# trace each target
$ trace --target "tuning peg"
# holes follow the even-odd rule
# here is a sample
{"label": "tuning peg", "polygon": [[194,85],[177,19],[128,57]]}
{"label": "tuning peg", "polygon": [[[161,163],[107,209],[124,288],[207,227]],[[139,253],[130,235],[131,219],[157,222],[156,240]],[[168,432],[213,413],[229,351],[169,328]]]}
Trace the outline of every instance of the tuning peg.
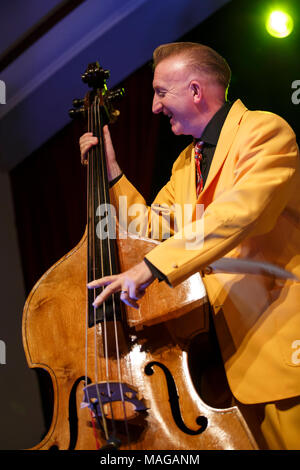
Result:
{"label": "tuning peg", "polygon": [[124,88],[121,88],[116,90],[110,91],[107,93],[106,97],[110,102],[114,102],[118,101],[123,97],[125,93]]}
{"label": "tuning peg", "polygon": [[74,107],[77,108],[78,108],[84,105],[84,99],[74,99],[72,102]]}
{"label": "tuning peg", "polygon": [[79,108],[73,108],[68,111],[69,116],[73,119],[75,118],[82,117],[85,115],[86,111],[87,110],[83,107]]}
{"label": "tuning peg", "polygon": [[89,74],[90,73],[86,72],[85,73],[81,75],[81,78],[84,83],[87,83],[89,78]]}

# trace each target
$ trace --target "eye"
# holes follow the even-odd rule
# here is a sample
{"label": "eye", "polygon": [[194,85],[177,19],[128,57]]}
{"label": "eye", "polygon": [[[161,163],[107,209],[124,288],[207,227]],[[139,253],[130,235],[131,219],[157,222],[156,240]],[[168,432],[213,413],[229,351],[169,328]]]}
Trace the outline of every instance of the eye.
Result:
{"label": "eye", "polygon": [[155,92],[158,97],[161,98],[165,97],[166,93],[166,91],[159,89],[155,89]]}

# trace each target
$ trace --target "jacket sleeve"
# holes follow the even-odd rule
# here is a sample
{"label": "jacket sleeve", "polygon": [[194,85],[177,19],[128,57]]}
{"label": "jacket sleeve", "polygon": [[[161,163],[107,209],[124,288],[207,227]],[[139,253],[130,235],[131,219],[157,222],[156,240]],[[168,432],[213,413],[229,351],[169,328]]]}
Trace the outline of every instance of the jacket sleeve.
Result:
{"label": "jacket sleeve", "polygon": [[174,235],[175,219],[175,212],[172,208],[174,207],[174,194],[173,171],[170,179],[164,187],[160,190],[151,206],[147,205],[143,197],[123,174],[119,180],[110,190],[110,194],[111,202],[114,206],[119,223],[122,229],[139,236],[160,240],[164,240]]}
{"label": "jacket sleeve", "polygon": [[295,186],[297,177],[299,185],[299,155],[294,133],[285,121],[278,116],[268,113],[248,112],[240,126],[239,133],[239,151],[227,158],[236,158],[233,186],[215,198],[207,207],[203,214],[201,222],[195,221],[187,225],[179,232],[153,249],[147,256],[148,260],[167,277],[171,285],[176,285],[214,261],[224,256],[246,238],[251,236],[264,234],[272,229],[279,215],[283,210]]}

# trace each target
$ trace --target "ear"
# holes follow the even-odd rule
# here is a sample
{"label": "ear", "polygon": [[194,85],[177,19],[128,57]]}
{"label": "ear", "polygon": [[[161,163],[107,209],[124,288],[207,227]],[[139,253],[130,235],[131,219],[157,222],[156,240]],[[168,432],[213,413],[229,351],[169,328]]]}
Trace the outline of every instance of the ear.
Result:
{"label": "ear", "polygon": [[202,97],[202,88],[200,82],[193,80],[190,84],[190,89],[195,103],[199,103],[201,101]]}

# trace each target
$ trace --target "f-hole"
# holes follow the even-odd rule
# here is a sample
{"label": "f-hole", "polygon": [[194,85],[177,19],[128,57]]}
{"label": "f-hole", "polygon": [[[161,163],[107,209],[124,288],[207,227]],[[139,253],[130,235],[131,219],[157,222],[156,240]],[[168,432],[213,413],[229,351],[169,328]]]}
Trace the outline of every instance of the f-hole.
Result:
{"label": "f-hole", "polygon": [[207,427],[208,421],[205,416],[198,416],[195,421],[200,427],[196,430],[189,429],[185,424],[182,418],[179,403],[179,397],[177,391],[175,382],[172,375],[169,370],[166,366],[156,361],[152,361],[147,364],[144,370],[146,375],[150,376],[154,374],[153,365],[161,368],[165,375],[166,380],[168,389],[169,396],[169,400],[173,418],[176,424],[180,430],[189,435],[198,435],[205,431]]}

